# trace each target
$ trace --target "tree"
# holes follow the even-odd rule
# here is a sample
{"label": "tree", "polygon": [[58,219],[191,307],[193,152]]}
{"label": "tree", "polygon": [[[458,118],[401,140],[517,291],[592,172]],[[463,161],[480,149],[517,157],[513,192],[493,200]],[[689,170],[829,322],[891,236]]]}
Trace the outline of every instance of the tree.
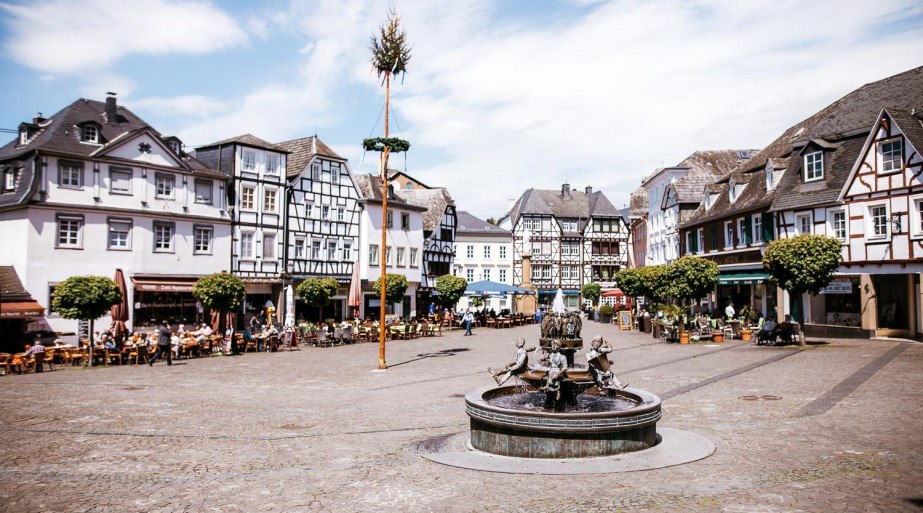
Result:
{"label": "tree", "polygon": [[792,311],[799,323],[803,323],[801,303],[803,293],[816,294],[831,281],[834,273],[838,270],[841,260],[842,243],[837,239],[825,236],[805,234],[793,238],[772,241],[768,246],[763,257],[763,265],[770,275],[773,282],[789,292],[792,303]]}
{"label": "tree", "polygon": [[467,282],[463,277],[448,274],[437,277],[435,287],[438,294],[440,304],[446,308],[454,308],[464,293],[467,288]]}
{"label": "tree", "polygon": [[301,282],[296,289],[300,300],[309,306],[319,308],[318,320],[321,320],[323,308],[329,305],[331,298],[336,294],[338,287],[338,283],[336,279],[330,278],[310,278]]}
{"label": "tree", "polygon": [[[193,288],[193,296],[206,308],[220,312],[218,329],[220,333],[224,328],[223,324],[227,313],[239,311],[244,301],[246,293],[245,285],[237,276],[224,272],[220,272],[200,277]],[[232,336],[232,354],[237,352],[235,340]]]}
{"label": "tree", "polygon": [[476,309],[478,309],[485,304],[483,299],[478,296],[474,296],[470,298],[469,302],[470,306]]}
{"label": "tree", "polygon": [[695,300],[699,301],[704,296],[714,290],[718,280],[719,268],[714,261],[703,258],[684,256],[668,266],[665,272],[665,282],[669,284],[669,295],[684,299]]}
{"label": "tree", "polygon": [[94,332],[94,321],[106,314],[111,307],[122,300],[122,294],[115,282],[110,278],[99,276],[73,276],[58,284],[55,289],[51,307],[64,318],[69,319],[89,321],[89,339],[90,353],[89,363],[92,367],[93,356],[92,351],[92,336]]}
{"label": "tree", "polygon": [[647,295],[647,284],[641,266],[634,268],[623,268],[616,272],[614,276],[614,280],[622,291],[629,297],[638,297]]}
{"label": "tree", "polygon": [[581,289],[581,294],[583,298],[589,300],[594,304],[599,300],[601,293],[601,288],[600,283],[586,283]]}
{"label": "tree", "polygon": [[[388,273],[386,276],[386,289],[383,295],[386,298],[387,304],[394,304],[403,301],[409,284],[405,276],[401,274],[394,274]],[[381,279],[379,278],[373,283],[373,290],[381,290]]]}
{"label": "tree", "polygon": [[670,285],[666,277],[666,266],[662,265],[621,269],[615,274],[614,278],[620,289],[631,297],[645,296],[655,301],[660,301],[670,295]]}
{"label": "tree", "polygon": [[[380,262],[382,262],[380,280],[390,281],[385,278],[386,272],[387,231],[384,226],[384,221],[387,217],[388,165],[389,154],[393,151],[406,151],[409,147],[409,142],[400,139],[389,137],[390,91],[391,77],[404,73],[411,56],[411,50],[407,42],[406,33],[400,28],[399,17],[392,11],[389,15],[388,23],[380,27],[380,37],[372,37],[370,49],[372,55],[371,62],[379,78],[383,78],[385,89],[384,122],[384,137],[379,139],[368,139],[364,141],[365,148],[375,151],[381,151],[382,205],[381,253]],[[379,338],[379,356],[378,369],[387,369],[385,357],[385,330],[381,328]],[[386,305],[385,288],[381,288],[380,322],[383,328],[385,322],[385,309]]]}
{"label": "tree", "polygon": [[495,226],[499,224],[497,219],[493,217],[489,217],[486,221],[488,224],[495,225]]}

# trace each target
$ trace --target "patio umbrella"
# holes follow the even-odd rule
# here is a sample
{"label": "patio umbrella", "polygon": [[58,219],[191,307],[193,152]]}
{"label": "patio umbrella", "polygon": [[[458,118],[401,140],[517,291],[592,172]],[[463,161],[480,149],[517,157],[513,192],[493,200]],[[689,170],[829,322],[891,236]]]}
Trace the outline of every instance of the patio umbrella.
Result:
{"label": "patio umbrella", "polygon": [[110,313],[112,320],[110,328],[117,339],[124,335],[127,331],[125,323],[128,319],[128,308],[127,289],[122,269],[116,269],[114,280],[121,294],[121,301],[110,308]]}
{"label": "patio umbrella", "polygon": [[354,262],[348,297],[348,306],[357,311],[360,306],[362,298],[361,291],[361,281],[359,275],[359,266]]}
{"label": "patio umbrella", "polygon": [[286,304],[285,319],[284,326],[294,326],[295,322],[294,301],[294,293],[292,285],[287,285],[285,291],[285,300]]}

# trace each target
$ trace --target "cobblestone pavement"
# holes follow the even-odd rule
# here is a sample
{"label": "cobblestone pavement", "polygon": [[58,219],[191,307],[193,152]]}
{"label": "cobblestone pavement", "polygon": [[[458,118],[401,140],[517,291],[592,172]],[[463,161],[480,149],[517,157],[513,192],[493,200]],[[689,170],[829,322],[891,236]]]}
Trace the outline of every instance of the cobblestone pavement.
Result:
{"label": "cobblestone pavement", "polygon": [[905,342],[832,340],[802,348],[756,347],[736,340],[721,344],[665,345],[647,335],[586,323],[584,337],[603,334],[617,350],[611,354],[619,379],[664,396],[662,425],[697,433],[712,439],[719,448],[711,457],[689,464],[641,472],[571,476],[518,475],[464,470],[426,461],[413,449],[423,441],[467,431],[463,394],[492,382],[485,369],[513,359],[513,339],[520,335],[535,344],[538,327],[529,326],[503,330],[478,329],[472,338],[455,331],[439,337],[389,343],[387,372],[371,372],[377,361],[377,343],[290,352],[183,360],[172,366],[57,369],[53,372],[0,378],[0,512],[284,512],[293,511],[510,512],[681,511],[773,512],[822,512],[919,511],[923,500],[923,372],[923,345]]}

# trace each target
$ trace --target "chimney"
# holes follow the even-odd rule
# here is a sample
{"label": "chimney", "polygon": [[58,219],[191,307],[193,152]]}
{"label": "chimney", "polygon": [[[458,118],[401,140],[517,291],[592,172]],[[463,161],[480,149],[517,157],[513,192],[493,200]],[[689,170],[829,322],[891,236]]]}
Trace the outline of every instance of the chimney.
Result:
{"label": "chimney", "polygon": [[588,195],[592,194],[593,191],[592,186],[586,186],[585,190],[585,194]]}
{"label": "chimney", "polygon": [[563,185],[562,183],[561,196],[564,197],[569,196],[570,190],[570,186],[568,183],[564,183]]}
{"label": "chimney", "polygon": [[41,112],[38,112],[36,116],[33,119],[33,124],[38,125],[39,125],[47,120],[48,119],[44,118]]}
{"label": "chimney", "polygon": [[116,92],[107,92],[107,96],[106,100],[105,111],[107,124],[117,123],[118,117],[116,97]]}

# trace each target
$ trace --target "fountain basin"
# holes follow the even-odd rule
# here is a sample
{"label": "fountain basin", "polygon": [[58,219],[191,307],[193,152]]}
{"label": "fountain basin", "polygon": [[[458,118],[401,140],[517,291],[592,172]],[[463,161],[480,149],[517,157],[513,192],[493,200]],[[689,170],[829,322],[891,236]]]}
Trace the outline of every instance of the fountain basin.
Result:
{"label": "fountain basin", "polygon": [[475,449],[498,455],[531,458],[583,458],[604,456],[642,450],[652,447],[657,444],[656,423],[661,417],[661,399],[655,395],[640,389],[607,390],[608,394],[630,404],[626,409],[598,412],[561,412],[524,410],[490,404],[489,400],[505,395],[520,394],[522,387],[517,386],[480,389],[466,394],[466,411],[470,418],[470,443]]}

